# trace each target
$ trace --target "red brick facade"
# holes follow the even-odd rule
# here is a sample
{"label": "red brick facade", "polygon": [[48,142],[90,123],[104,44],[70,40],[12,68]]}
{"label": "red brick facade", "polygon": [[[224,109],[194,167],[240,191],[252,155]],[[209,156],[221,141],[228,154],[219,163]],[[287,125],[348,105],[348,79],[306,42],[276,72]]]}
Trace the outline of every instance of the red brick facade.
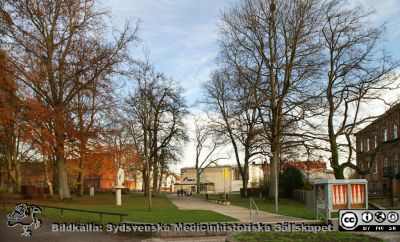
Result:
{"label": "red brick facade", "polygon": [[364,170],[366,170],[371,159],[375,154],[375,164],[372,166],[370,174],[364,176],[368,181],[369,190],[371,195],[391,196],[392,195],[398,196],[399,193],[397,183],[399,178],[400,168],[400,104],[397,104],[386,112],[365,128],[356,134],[357,166]]}

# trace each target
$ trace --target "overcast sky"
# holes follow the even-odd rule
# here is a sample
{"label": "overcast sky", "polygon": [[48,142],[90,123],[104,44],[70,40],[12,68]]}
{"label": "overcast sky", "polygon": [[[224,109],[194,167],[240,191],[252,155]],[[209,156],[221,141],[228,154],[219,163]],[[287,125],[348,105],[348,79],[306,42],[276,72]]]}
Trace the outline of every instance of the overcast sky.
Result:
{"label": "overcast sky", "polygon": [[[141,20],[139,35],[141,46],[134,49],[133,54],[140,57],[143,45],[149,50],[151,59],[155,66],[156,70],[163,72],[177,81],[185,88],[185,96],[190,106],[201,97],[200,83],[209,78],[209,73],[213,66],[218,47],[216,41],[217,37],[216,28],[219,12],[230,5],[235,0],[102,0],[102,6],[111,9],[113,25],[117,27],[123,25],[126,19],[133,21]],[[395,58],[400,59],[400,0],[360,0],[359,2],[369,9],[375,9],[376,13],[371,18],[372,23],[378,25],[386,23],[387,31],[385,36],[387,41],[387,47]],[[189,143],[184,155],[183,166],[193,166],[193,158],[194,147]]]}

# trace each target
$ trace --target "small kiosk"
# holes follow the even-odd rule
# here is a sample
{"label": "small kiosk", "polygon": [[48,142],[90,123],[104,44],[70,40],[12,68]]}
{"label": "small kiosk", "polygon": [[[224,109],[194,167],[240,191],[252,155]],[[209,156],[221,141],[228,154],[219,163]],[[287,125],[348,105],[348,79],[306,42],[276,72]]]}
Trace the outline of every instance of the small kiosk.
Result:
{"label": "small kiosk", "polygon": [[319,220],[322,215],[326,222],[331,218],[331,212],[335,212],[341,209],[352,209],[363,208],[368,209],[368,197],[367,180],[363,179],[344,179],[340,180],[332,179],[321,179],[315,181],[314,186],[314,197],[315,203],[316,219]]}

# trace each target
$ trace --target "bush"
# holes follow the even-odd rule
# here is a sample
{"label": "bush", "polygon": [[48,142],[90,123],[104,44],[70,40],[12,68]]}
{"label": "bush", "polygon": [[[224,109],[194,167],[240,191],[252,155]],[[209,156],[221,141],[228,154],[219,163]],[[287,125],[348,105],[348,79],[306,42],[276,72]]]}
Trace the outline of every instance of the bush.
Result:
{"label": "bush", "polygon": [[280,185],[279,183],[280,192],[281,196],[290,198],[293,190],[298,189],[304,187],[304,184],[303,177],[299,169],[293,166],[287,166],[282,172],[279,177],[279,179]]}

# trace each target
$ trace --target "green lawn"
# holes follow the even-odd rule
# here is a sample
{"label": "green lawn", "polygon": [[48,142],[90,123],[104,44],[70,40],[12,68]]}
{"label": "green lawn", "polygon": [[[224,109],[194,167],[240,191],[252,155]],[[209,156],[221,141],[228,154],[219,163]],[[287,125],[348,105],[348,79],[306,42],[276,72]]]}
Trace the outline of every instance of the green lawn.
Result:
{"label": "green lawn", "polygon": [[[307,208],[305,203],[303,203],[290,199],[281,198],[279,201],[279,214],[288,216],[301,218],[313,220],[316,219],[315,213]],[[252,196],[259,210],[268,212],[275,213],[275,205],[274,201],[266,200],[265,198],[253,197]],[[249,198],[244,198],[240,197],[240,194],[236,193],[232,193],[228,195],[228,200],[233,205],[249,208]],[[200,198],[204,199],[206,195],[194,194],[194,197]],[[337,217],[337,213],[332,213],[332,217]]]}
{"label": "green lawn", "polygon": [[[148,202],[147,197],[144,197],[142,193],[135,193],[122,196],[122,206],[115,206],[115,197],[111,194],[97,194],[93,197],[85,196],[80,198],[76,197],[72,202],[66,203],[55,200],[28,200],[27,203],[32,204],[38,204],[71,208],[75,208],[96,211],[127,213],[129,215],[123,219],[127,221],[151,223],[170,223],[183,222],[187,223],[198,222],[219,222],[238,221],[235,219],[212,211],[198,210],[180,210],[164,195],[152,198],[153,206],[152,212],[148,211]],[[99,215],[95,214],[70,211],[65,210],[64,213],[64,221],[83,222],[99,222]],[[45,208],[41,215],[56,221],[60,220],[60,210],[56,209]],[[119,216],[113,216],[103,215],[103,223],[112,222],[119,222]],[[11,211],[12,207],[10,206],[7,208]]]}
{"label": "green lawn", "polygon": [[245,232],[247,233],[237,233],[234,237],[237,241],[250,242],[271,242],[269,241],[278,242],[289,242],[293,241],[300,242],[338,242],[342,241],[351,242],[383,242],[383,240],[364,235],[355,234],[347,232],[322,232],[318,233],[306,232],[263,232],[251,233]]}

